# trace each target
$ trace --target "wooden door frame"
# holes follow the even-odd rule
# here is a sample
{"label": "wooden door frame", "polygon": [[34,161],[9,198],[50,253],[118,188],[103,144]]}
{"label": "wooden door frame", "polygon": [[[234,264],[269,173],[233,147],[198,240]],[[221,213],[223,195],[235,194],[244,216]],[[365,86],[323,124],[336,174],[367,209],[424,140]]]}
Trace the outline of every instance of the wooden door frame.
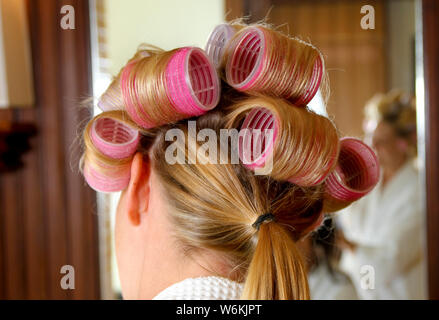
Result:
{"label": "wooden door frame", "polygon": [[422,0],[422,7],[423,50],[424,72],[425,120],[425,171],[426,193],[426,208],[428,271],[428,291],[430,299],[439,299],[439,195],[439,100],[439,44],[437,40],[437,34],[439,31],[439,21],[437,17],[439,14],[439,2],[436,0]]}

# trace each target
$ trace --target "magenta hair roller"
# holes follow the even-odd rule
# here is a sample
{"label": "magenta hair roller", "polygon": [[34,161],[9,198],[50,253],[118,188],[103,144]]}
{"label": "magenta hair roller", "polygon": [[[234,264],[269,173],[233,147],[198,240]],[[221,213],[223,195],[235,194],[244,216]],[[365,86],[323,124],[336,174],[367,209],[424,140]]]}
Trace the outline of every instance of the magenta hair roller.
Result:
{"label": "magenta hair roller", "polygon": [[220,96],[220,85],[216,70],[209,58],[203,50],[193,47],[181,48],[176,52],[169,62],[166,69],[167,94],[175,108],[182,113],[192,116],[197,116],[205,113],[213,108],[218,104]]}
{"label": "magenta hair roller", "polygon": [[[300,40],[288,38],[276,32],[267,30],[261,27],[246,27],[232,41],[227,53],[226,76],[228,83],[237,90],[252,93],[261,93],[286,99],[295,105],[300,106],[308,104],[317,92],[323,76],[323,62],[321,56],[314,47]],[[310,71],[306,73],[305,66],[309,62],[305,61],[304,54],[295,54],[300,51],[308,50],[315,51],[318,55]],[[291,54],[285,50],[296,50]],[[288,41],[291,47],[287,47]],[[307,77],[304,85],[304,77]]]}
{"label": "magenta hair roller", "polygon": [[139,131],[127,125],[112,118],[101,117],[95,120],[92,125],[90,135],[91,133],[91,139],[95,147],[105,155],[114,159],[121,159],[129,157],[133,155],[137,148],[140,138]]}
{"label": "magenta hair roller", "polygon": [[[259,168],[263,167],[268,157],[272,154],[277,134],[278,128],[277,120],[271,112],[264,108],[253,108],[246,117],[241,127],[238,143],[239,157],[245,166],[251,169]],[[265,130],[273,130],[271,133]]]}
{"label": "magenta hair roller", "polygon": [[216,26],[212,32],[209,36],[206,46],[205,50],[207,54],[211,59],[217,69],[220,67],[223,57],[225,48],[228,43],[237,31],[229,24],[221,24]]}
{"label": "magenta hair roller", "polygon": [[340,151],[337,165],[334,171],[328,177],[325,182],[325,186],[327,197],[329,201],[338,202],[343,207],[356,200],[362,197],[371,191],[379,181],[380,169],[378,160],[373,150],[363,142],[357,139],[348,137],[340,140]]}

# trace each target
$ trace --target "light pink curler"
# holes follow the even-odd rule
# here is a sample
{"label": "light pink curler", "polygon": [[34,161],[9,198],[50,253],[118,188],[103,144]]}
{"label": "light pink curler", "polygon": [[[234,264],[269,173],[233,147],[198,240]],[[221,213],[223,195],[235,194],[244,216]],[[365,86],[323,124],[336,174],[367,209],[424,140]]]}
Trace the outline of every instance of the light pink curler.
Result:
{"label": "light pink curler", "polygon": [[191,116],[198,116],[212,109],[218,104],[220,96],[220,84],[216,70],[209,58],[203,50],[193,47],[187,47],[179,50],[172,56],[166,68],[166,74],[167,94],[173,106],[181,113]]}
{"label": "light pink curler", "polygon": [[[100,97],[98,101],[97,105],[102,111],[123,110],[124,102],[120,86],[120,81],[122,70],[121,70],[111,83],[107,89]],[[127,65],[131,63],[131,64],[135,62],[139,59],[150,56],[150,54],[146,51],[139,51],[136,55],[137,57],[132,59]]]}
{"label": "light pink curler", "polygon": [[91,166],[85,160],[83,171],[84,177],[90,187],[96,191],[101,192],[107,193],[114,192],[118,192],[124,189],[128,186],[130,179],[130,172],[129,167],[123,172],[119,172],[113,176],[108,176],[98,172]]}
{"label": "light pink curler", "polygon": [[209,36],[206,46],[205,50],[207,54],[211,59],[217,69],[220,67],[223,57],[225,48],[228,43],[237,31],[230,25],[228,24],[221,24],[216,26]]}
{"label": "light pink curler", "polygon": [[[277,65],[273,65],[274,60],[270,63],[268,55],[267,48],[272,45],[270,39],[263,30],[257,27],[249,27],[240,34],[238,38],[233,40],[226,66],[226,75],[227,81],[231,86],[240,91],[259,91],[264,89],[256,88],[256,82],[259,88],[260,86],[259,82],[262,81],[262,77],[267,77],[265,69],[269,67],[273,69],[280,68],[279,59],[276,59]],[[308,104],[312,99],[316,93],[320,85],[323,75],[323,62],[320,56],[314,65],[310,81],[309,81],[304,94],[297,98],[284,97],[297,106],[302,106]],[[288,85],[292,91],[296,83],[298,72]],[[299,70],[303,66],[297,65],[298,66],[291,65],[291,71],[295,68]],[[302,41],[295,39],[290,39],[290,41],[296,41],[305,45]],[[266,78],[263,83],[268,83]]]}
{"label": "light pink curler", "polygon": [[325,182],[326,193],[329,197],[341,202],[352,202],[362,197],[372,190],[378,182],[380,174],[379,162],[373,150],[363,142],[357,139],[348,137],[340,140],[340,150],[337,167],[328,177]]}
{"label": "light pink curler", "polygon": [[[272,154],[278,130],[278,124],[276,118],[268,109],[262,108],[253,108],[246,117],[241,127],[238,143],[238,147],[239,157],[245,166],[251,169],[260,168],[264,167],[267,158]],[[273,130],[271,135],[267,130]]]}
{"label": "light pink curler", "polygon": [[92,125],[90,135],[93,143],[97,149],[107,156],[114,159],[121,159],[129,157],[133,155],[137,148],[140,138],[139,131],[127,125],[112,118],[101,117],[95,120]]}

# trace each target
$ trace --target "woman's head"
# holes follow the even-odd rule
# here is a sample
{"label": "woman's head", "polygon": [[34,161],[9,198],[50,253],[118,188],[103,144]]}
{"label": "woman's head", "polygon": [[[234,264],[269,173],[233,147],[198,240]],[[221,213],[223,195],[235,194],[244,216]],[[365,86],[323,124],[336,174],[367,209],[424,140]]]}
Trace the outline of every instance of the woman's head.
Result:
{"label": "woman's head", "polygon": [[[123,293],[126,298],[152,297],[157,291],[185,278],[206,275],[219,275],[244,283],[242,299],[308,299],[309,295],[305,269],[295,243],[320,225],[323,218],[325,179],[334,169],[338,159],[339,139],[335,126],[330,120],[292,102],[308,100],[317,80],[313,73],[323,72],[317,56],[302,52],[316,49],[301,42],[295,46],[296,53],[311,57],[294,64],[293,77],[296,81],[289,90],[294,93],[294,98],[266,96],[265,90],[245,93],[238,92],[223,82],[220,104],[213,110],[205,110],[199,115],[200,108],[181,109],[187,102],[169,98],[168,91],[176,86],[158,70],[157,81],[142,76],[154,77],[154,62],[163,62],[160,68],[166,71],[175,51],[164,53],[158,50],[152,50],[131,60],[115,80],[121,84],[110,86],[112,101],[118,101],[117,111],[107,112],[94,118],[90,123],[107,117],[128,126],[124,129],[106,131],[121,125],[89,125],[85,131],[84,173],[91,186],[113,185],[114,180],[126,181],[118,206],[116,224],[116,250]],[[263,163],[265,169],[259,172],[239,159],[234,162],[234,155],[242,153],[240,139],[246,139],[252,152],[257,146],[267,149],[271,145],[270,152],[266,152]],[[136,151],[115,159],[101,149],[121,142],[124,148],[135,138],[128,134],[134,128],[140,132],[140,141]],[[183,79],[190,89],[196,84],[215,84],[208,79],[187,73]],[[275,86],[276,78],[264,64],[262,78],[257,78],[259,87],[267,80]],[[272,60],[271,69],[281,68],[283,73],[288,66],[279,62],[282,57],[278,54]],[[93,141],[93,129],[103,131],[97,134],[106,142],[97,145]],[[267,34],[277,37],[276,31],[264,29]],[[193,58],[194,65],[203,58],[201,54]],[[270,218],[258,224],[254,224],[262,216]],[[274,128],[278,131],[273,135],[263,135]],[[252,134],[263,128],[262,136]],[[158,98],[143,93],[152,91]],[[272,166],[268,171],[265,164],[271,162]],[[241,135],[245,123],[247,131]],[[181,111],[172,113],[172,107]],[[147,119],[148,126],[141,125]]]}
{"label": "woman's head", "polygon": [[368,104],[366,108],[366,118],[369,123],[376,124],[369,127],[374,129],[372,136],[372,143],[377,152],[381,164],[384,169],[397,166],[416,155],[416,110],[414,97],[411,96],[398,90],[394,90],[385,95],[380,94],[374,97]]}
{"label": "woman's head", "polygon": [[[153,137],[143,137],[141,151],[144,168],[143,178],[139,179],[139,186],[146,185],[139,202],[155,201],[149,209],[159,208],[160,221],[169,227],[169,232],[176,246],[190,260],[203,261],[201,257],[207,252],[213,253],[216,258],[210,271],[214,273],[221,269],[222,276],[244,282],[249,275],[253,279],[247,283],[244,290],[244,297],[267,299],[303,299],[308,297],[305,274],[301,263],[300,256],[296,251],[294,241],[302,237],[317,225],[322,215],[322,201],[321,186],[306,188],[299,187],[288,182],[277,181],[265,176],[258,176],[240,164],[233,164],[231,160],[232,144],[228,150],[220,147],[221,141],[217,142],[218,151],[216,164],[189,163],[190,155],[197,152],[205,142],[200,140],[193,144],[189,143],[188,121],[183,121],[176,124],[161,127],[155,132]],[[220,130],[226,129],[226,118],[222,112],[212,112],[195,119],[196,135],[207,129],[213,130],[220,138]],[[118,251],[126,253],[132,245],[131,237],[142,239],[129,231],[132,227],[120,222],[116,240],[120,242]],[[129,209],[129,198],[130,190],[135,188],[132,184],[141,174],[132,172],[131,183],[123,193],[118,213],[120,217],[139,209]],[[171,164],[166,158],[166,153],[172,147],[184,152],[184,161]],[[258,229],[252,226],[259,216],[265,213],[272,213],[276,218],[276,222],[264,223]],[[135,262],[126,256],[119,260],[121,265],[127,263],[126,268],[122,266],[122,282],[124,273],[128,279],[135,274],[129,272]],[[185,138],[174,141],[166,141],[166,135],[172,129],[179,130]],[[145,219],[153,226],[158,222],[148,218],[149,210],[145,209]],[[135,213],[132,221],[139,221]],[[220,158],[228,160],[220,164]],[[274,287],[277,282],[280,288]]]}

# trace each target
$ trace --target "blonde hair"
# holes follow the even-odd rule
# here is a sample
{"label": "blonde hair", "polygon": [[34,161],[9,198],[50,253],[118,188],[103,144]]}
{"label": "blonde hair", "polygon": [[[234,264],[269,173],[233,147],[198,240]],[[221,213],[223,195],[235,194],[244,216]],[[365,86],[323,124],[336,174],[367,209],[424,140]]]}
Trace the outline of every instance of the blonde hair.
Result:
{"label": "blonde hair", "polygon": [[[188,150],[191,146],[177,141],[178,148],[186,152],[185,164],[169,164],[165,159],[165,149],[171,144],[164,139],[167,130],[171,127],[181,129],[188,140],[187,121],[172,126],[160,128],[155,138],[146,144],[153,167],[158,174],[163,185],[170,208],[168,214],[175,228],[175,234],[181,244],[189,250],[204,248],[211,249],[221,254],[232,268],[232,272],[238,274],[238,282],[246,281],[241,299],[309,299],[309,293],[306,276],[301,257],[294,242],[304,236],[309,229],[321,216],[323,203],[321,187],[302,188],[288,182],[277,181],[265,176],[258,176],[240,164],[234,164],[230,161],[226,164],[188,164],[188,155],[195,150]],[[208,128],[215,130],[218,135],[226,126],[224,114],[220,112],[212,112],[197,118],[197,130]],[[252,226],[259,216],[269,212],[276,217],[274,222],[264,223],[260,226],[259,231]]]}
{"label": "blonde hair", "polygon": [[[249,110],[260,107],[268,109],[276,118],[279,123],[279,133],[272,156],[274,160],[272,174],[258,175],[240,163],[234,165],[231,160],[232,145],[226,150],[219,148],[218,158],[228,158],[228,163],[189,163],[188,158],[202,143],[188,144],[188,121],[174,118],[172,114],[166,123],[151,129],[139,128],[141,139],[137,151],[143,153],[157,174],[164,191],[168,207],[167,213],[174,228],[174,235],[187,253],[203,249],[210,249],[218,253],[232,270],[227,276],[245,284],[241,299],[310,299],[306,273],[296,242],[308,234],[322,218],[324,201],[324,177],[333,170],[338,157],[339,149],[338,134],[332,122],[312,112],[305,107],[298,107],[279,98],[266,97],[266,90],[249,93],[256,95],[252,97],[226,86],[222,93],[220,104],[216,108],[192,120],[196,122],[196,130],[213,129],[220,137],[220,130],[228,128],[238,128]],[[296,54],[301,58],[296,75],[301,89],[286,93],[293,100],[301,99],[301,95],[306,94],[304,77],[310,80],[316,59],[322,57],[315,49],[309,51],[311,47],[296,43]],[[117,170],[125,170],[132,158],[112,159],[104,155],[94,146],[89,136],[90,124],[85,131],[84,138],[86,147],[85,158],[98,165],[105,163],[107,175],[118,176]],[[105,112],[92,119],[90,123],[102,117],[114,118],[131,126],[135,125],[126,111]],[[171,143],[184,153],[185,161],[171,164],[166,160],[165,152]],[[185,140],[166,141],[165,136],[169,129],[180,129],[184,134]],[[135,57],[135,68],[153,68],[152,60]],[[113,84],[109,87],[113,101],[122,101],[120,88]],[[274,217],[273,221],[265,221],[255,229],[254,224],[264,213]],[[145,95],[150,107],[155,113],[159,111],[152,96]],[[275,31],[264,28],[271,38],[286,40]],[[153,57],[168,57],[167,53],[157,51]],[[158,122],[163,123],[162,114],[157,114]],[[298,178],[298,183],[291,183],[291,176]],[[277,80],[265,71],[271,82]],[[135,86],[138,79],[132,79],[131,85]],[[141,102],[136,108],[146,107]],[[153,82],[159,79],[144,79]]]}

